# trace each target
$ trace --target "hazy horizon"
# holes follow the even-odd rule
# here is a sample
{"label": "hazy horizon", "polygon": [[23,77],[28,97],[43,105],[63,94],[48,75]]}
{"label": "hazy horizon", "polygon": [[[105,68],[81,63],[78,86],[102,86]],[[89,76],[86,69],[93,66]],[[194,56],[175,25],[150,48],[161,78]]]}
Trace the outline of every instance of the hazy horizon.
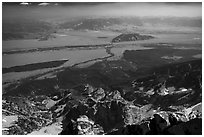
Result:
{"label": "hazy horizon", "polygon": [[202,17],[202,3],[197,2],[189,3],[162,3],[158,2],[154,3],[139,3],[135,2],[135,3],[130,2],[108,3],[83,3],[85,2],[79,3],[80,2],[74,3],[49,3],[45,6],[40,6],[39,3],[32,3],[28,5],[20,5],[20,3],[7,3],[3,2],[2,13],[3,21],[9,19],[17,18],[40,19],[70,19],[76,17],[119,17],[123,16],[128,17],[165,17]]}

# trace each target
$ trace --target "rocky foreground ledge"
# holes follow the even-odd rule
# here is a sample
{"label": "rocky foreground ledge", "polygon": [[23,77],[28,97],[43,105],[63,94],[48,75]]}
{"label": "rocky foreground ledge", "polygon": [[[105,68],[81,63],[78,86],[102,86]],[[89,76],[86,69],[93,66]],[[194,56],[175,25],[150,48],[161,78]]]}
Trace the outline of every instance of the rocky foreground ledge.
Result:
{"label": "rocky foreground ledge", "polygon": [[[158,114],[154,114],[152,118],[149,120],[144,121],[138,124],[128,125],[114,131],[114,130],[108,133],[105,134],[110,135],[201,135],[202,133],[202,121],[201,114],[197,112],[193,111],[189,116],[186,116],[185,113],[178,113],[180,114],[173,113],[163,112],[163,114],[159,113]],[[68,134],[85,135],[97,135],[104,134],[104,132],[103,128],[98,125],[97,125],[85,115],[81,115],[77,120],[70,124],[69,130]],[[165,119],[162,117],[167,116]],[[62,132],[63,135],[66,132]]]}
{"label": "rocky foreground ledge", "polygon": [[[63,130],[60,134],[64,135],[69,134],[73,135],[77,134],[82,135],[96,135],[100,134],[115,135],[187,135],[202,135],[202,119],[201,112],[202,114],[201,106],[201,102],[193,106],[176,112],[157,110],[153,109],[152,104],[145,105],[141,107],[138,107],[125,100],[121,97],[119,92],[115,92],[112,96],[113,97],[111,101],[106,103],[102,101],[94,107],[96,109],[96,113],[91,116],[91,109],[87,106],[83,106],[82,104],[77,107],[72,109],[67,113],[66,118],[63,122],[64,126]],[[72,118],[72,116],[76,117],[73,119]]]}

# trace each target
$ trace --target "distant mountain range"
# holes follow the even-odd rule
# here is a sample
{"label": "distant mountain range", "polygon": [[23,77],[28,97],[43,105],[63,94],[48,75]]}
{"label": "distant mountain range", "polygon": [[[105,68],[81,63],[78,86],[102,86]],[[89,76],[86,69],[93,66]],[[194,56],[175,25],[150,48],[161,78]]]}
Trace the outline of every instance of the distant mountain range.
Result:
{"label": "distant mountain range", "polygon": [[111,30],[113,29],[115,25],[120,26],[141,27],[150,27],[156,28],[154,27],[164,26],[169,27],[167,26],[180,27],[200,27],[201,29],[202,23],[202,19],[198,18],[190,18],[170,17],[166,18],[150,17],[142,18],[138,17],[130,18],[120,17],[122,18],[90,18],[78,19],[66,21],[58,21],[58,23],[53,24],[52,22],[40,20],[17,19],[11,20],[3,20],[2,26],[3,30],[3,40],[18,39],[39,39],[42,37],[44,37],[53,33],[60,29],[82,30]]}

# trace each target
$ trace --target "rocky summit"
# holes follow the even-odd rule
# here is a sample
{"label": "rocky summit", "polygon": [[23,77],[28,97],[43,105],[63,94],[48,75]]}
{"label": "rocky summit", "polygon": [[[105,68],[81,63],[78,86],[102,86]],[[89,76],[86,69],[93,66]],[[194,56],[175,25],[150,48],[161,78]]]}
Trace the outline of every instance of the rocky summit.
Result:
{"label": "rocky summit", "polygon": [[[36,80],[13,89],[3,95],[3,108],[4,124],[3,134],[39,134],[84,135],[101,135],[105,134],[116,135],[166,135],[191,134],[193,135],[202,134],[202,110],[201,95],[202,87],[200,82],[201,80],[201,60],[195,60],[191,61],[166,65],[152,69],[148,76],[140,77],[119,85],[109,86],[107,84],[95,85],[90,82],[79,84],[71,88],[66,88],[61,85],[59,80],[55,81],[56,78],[50,79],[50,83],[55,86],[51,87],[39,84]],[[41,92],[41,95],[39,91],[49,90],[49,92]],[[40,81],[42,82],[47,82],[47,79]],[[21,92],[16,92],[16,90],[21,90]],[[23,90],[28,91],[24,94]],[[33,88],[26,87],[29,86]]]}

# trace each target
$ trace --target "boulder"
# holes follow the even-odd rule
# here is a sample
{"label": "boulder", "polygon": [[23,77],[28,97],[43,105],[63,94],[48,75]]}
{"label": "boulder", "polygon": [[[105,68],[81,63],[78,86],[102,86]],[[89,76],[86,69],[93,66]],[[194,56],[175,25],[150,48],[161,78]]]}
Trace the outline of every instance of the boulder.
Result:
{"label": "boulder", "polygon": [[175,125],[182,122],[187,122],[188,120],[188,118],[185,114],[181,113],[169,113],[169,119],[170,125]]}
{"label": "boulder", "polygon": [[150,134],[162,134],[163,131],[166,127],[167,129],[167,121],[164,119],[158,114],[154,114],[154,118],[150,120],[150,124],[149,124],[151,132],[150,130]]}
{"label": "boulder", "polygon": [[77,124],[78,134],[81,135],[94,135],[93,128],[94,122],[91,120],[85,115],[81,116],[77,119]]}
{"label": "boulder", "polygon": [[104,88],[100,88],[98,89],[92,93],[92,97],[97,101],[99,101],[105,97],[105,95],[106,95],[104,90],[102,89]]}

